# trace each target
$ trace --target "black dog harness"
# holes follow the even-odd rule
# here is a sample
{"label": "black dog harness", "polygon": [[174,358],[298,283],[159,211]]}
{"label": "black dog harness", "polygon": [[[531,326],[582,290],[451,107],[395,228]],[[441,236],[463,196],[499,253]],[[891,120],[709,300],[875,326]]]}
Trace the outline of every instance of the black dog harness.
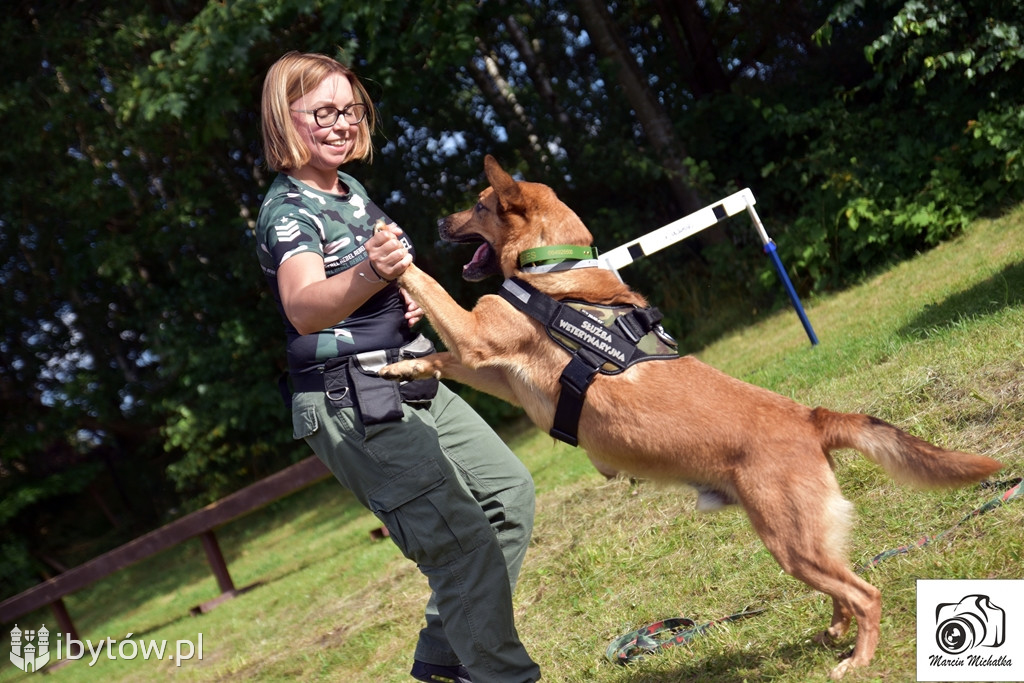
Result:
{"label": "black dog harness", "polygon": [[572,355],[560,378],[561,389],[550,435],[574,446],[578,445],[577,430],[585,393],[597,373],[616,374],[641,361],[676,358],[678,354],[676,342],[660,325],[662,314],[655,307],[639,308],[635,306],[607,306],[571,300],[557,301],[518,278],[510,278],[504,282],[498,294],[518,309],[543,324],[550,337]]}

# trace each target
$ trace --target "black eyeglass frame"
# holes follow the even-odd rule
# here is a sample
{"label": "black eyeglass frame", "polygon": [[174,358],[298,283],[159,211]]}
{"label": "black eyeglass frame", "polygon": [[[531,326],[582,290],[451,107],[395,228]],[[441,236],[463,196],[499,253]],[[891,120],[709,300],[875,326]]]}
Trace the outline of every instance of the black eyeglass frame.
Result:
{"label": "black eyeglass frame", "polygon": [[[346,123],[353,126],[359,124],[366,118],[368,111],[368,105],[364,103],[353,103],[341,109],[330,105],[319,107],[313,110],[291,110],[300,113],[304,113],[313,114],[316,124],[322,128],[328,128],[334,126],[340,117],[344,115]],[[355,121],[350,117],[357,115]]]}

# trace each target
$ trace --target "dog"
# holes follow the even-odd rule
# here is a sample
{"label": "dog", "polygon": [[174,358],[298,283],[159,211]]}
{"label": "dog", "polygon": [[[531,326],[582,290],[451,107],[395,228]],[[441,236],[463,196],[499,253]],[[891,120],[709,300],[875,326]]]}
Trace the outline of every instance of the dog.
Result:
{"label": "dog", "polygon": [[[586,389],[578,416],[578,444],[600,471],[696,486],[699,509],[739,503],[768,550],[787,573],[833,599],[832,623],[817,639],[825,644],[846,634],[854,618],[858,624],[854,651],[829,673],[833,680],[870,663],[879,641],[881,592],[850,570],[843,546],[853,507],[839,492],[831,451],[847,448],[858,450],[897,481],[920,487],[955,487],[982,480],[1001,468],[1000,462],[984,456],[941,449],[875,417],[806,407],[784,396],[731,377],[688,355],[646,360],[608,374],[597,372]],[[380,375],[395,380],[449,378],[520,406],[540,429],[552,430],[563,385],[558,381],[571,356],[540,322],[499,295],[483,295],[471,311],[465,310],[432,278],[413,263],[399,278],[399,283],[420,306],[448,350],[383,367]],[[539,247],[592,245],[592,236],[577,215],[546,185],[515,180],[488,154],[484,166],[489,184],[474,207],[438,221],[441,239],[451,242],[481,243],[462,276],[473,282],[495,274],[524,283],[558,302],[578,301],[600,306],[648,307],[646,300],[623,283],[613,271],[597,267],[531,272],[520,264],[520,254]]]}

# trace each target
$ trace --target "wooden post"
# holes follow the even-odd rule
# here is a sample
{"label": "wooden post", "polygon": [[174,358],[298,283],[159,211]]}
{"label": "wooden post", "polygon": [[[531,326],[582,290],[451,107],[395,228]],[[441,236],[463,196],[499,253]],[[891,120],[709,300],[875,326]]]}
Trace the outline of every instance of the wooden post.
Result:
{"label": "wooden post", "polygon": [[83,646],[80,644],[76,653],[72,653],[71,640],[80,641],[78,634],[62,599],[59,598],[50,605],[59,625],[60,630],[68,637],[67,648],[67,656],[69,659],[75,656],[80,656]]}
{"label": "wooden post", "polygon": [[217,580],[221,593],[227,593],[235,591],[235,587],[217,540],[212,530],[207,530],[200,534],[200,538],[209,563]]}
{"label": "wooden post", "polygon": [[205,602],[190,609],[190,614],[194,616],[207,613],[224,602],[244,593],[260,585],[263,582],[256,582],[240,589],[236,589],[232,579],[215,535],[211,528],[198,535],[201,541],[209,563],[217,580],[218,585],[221,592],[216,598]]}

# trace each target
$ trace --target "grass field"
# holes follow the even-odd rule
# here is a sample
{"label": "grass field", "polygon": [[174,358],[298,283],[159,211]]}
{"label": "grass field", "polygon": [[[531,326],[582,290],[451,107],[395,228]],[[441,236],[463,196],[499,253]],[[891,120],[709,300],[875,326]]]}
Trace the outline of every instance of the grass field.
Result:
{"label": "grass field", "polygon": [[[537,527],[516,596],[520,634],[550,682],[820,681],[853,643],[853,633],[831,648],[811,642],[831,617],[831,602],[781,572],[736,508],[708,516],[693,512],[693,492],[619,480],[607,482],[592,470],[583,454],[527,426],[514,425],[504,434],[534,475],[538,491]],[[146,661],[91,656],[50,671],[52,681],[224,680],[405,681],[427,593],[424,580],[390,543],[369,538],[378,523],[333,481],[327,481],[228,525],[217,533],[237,586],[261,582],[259,587],[203,616],[189,617],[189,608],[216,596],[217,589],[198,541],[176,547],[68,597],[66,602],[83,639],[123,641],[193,641],[203,633],[203,659]],[[811,349],[793,311],[784,310],[699,351],[700,358],[736,376],[810,404],[876,415],[944,446],[990,454],[1007,464],[999,478],[1019,477],[1024,469],[1024,206],[1002,217],[977,222],[959,238],[888,270],[847,291],[804,303],[822,343]],[[847,680],[915,680],[915,580],[927,578],[1022,578],[1024,502],[1013,502],[958,525],[963,517],[1001,492],[995,488],[921,493],[895,485],[859,455],[841,451],[836,476],[859,516],[851,537],[851,563],[859,566],[880,552],[948,531],[939,541],[883,562],[864,576],[883,591],[882,639],[872,666],[847,676]],[[673,648],[627,668],[608,663],[603,652],[612,638],[661,618],[684,616],[701,623],[754,607],[765,612],[711,629],[688,646]],[[0,640],[0,681],[29,679],[7,661],[8,623]],[[22,629],[57,624],[45,610],[18,620]]]}

